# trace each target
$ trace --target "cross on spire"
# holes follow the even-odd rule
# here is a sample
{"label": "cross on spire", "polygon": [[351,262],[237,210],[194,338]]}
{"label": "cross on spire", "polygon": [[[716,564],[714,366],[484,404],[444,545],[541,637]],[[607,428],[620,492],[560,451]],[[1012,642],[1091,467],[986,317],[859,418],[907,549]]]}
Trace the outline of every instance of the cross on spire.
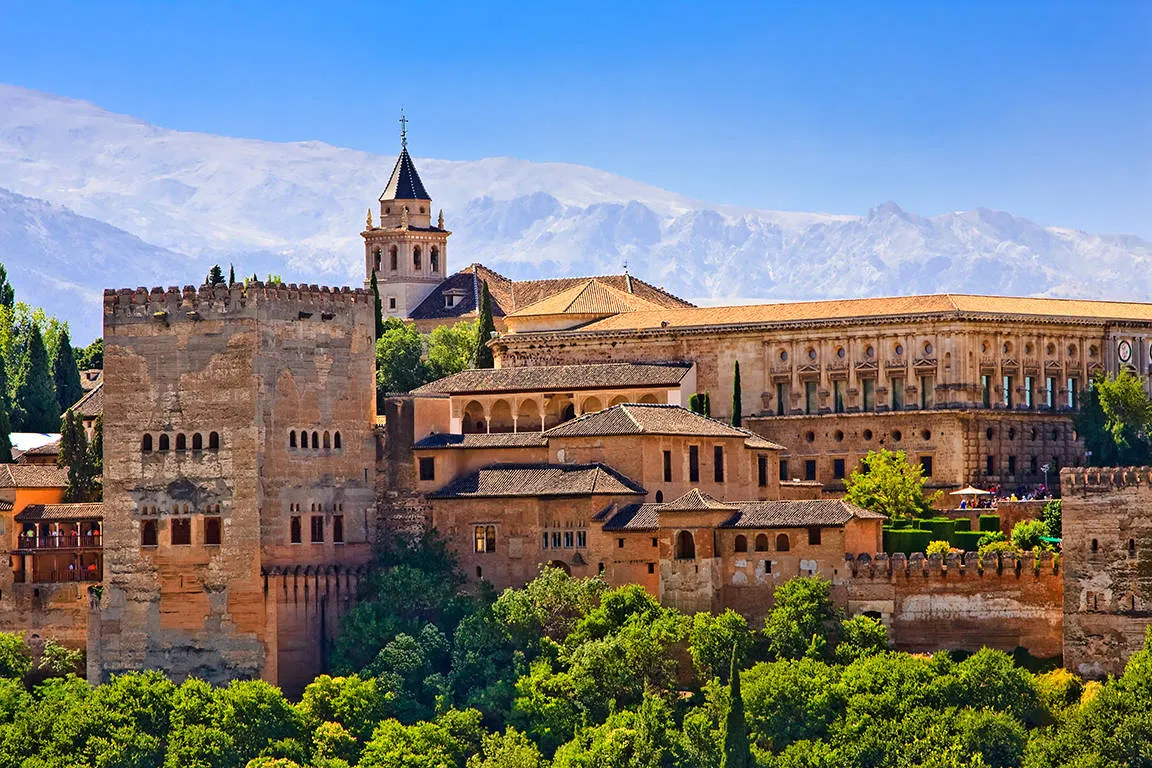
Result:
{"label": "cross on spire", "polygon": [[403,108],[401,108],[401,115],[399,122],[401,125],[401,131],[400,133],[402,145],[402,149],[406,149],[406,125],[408,121],[404,114]]}

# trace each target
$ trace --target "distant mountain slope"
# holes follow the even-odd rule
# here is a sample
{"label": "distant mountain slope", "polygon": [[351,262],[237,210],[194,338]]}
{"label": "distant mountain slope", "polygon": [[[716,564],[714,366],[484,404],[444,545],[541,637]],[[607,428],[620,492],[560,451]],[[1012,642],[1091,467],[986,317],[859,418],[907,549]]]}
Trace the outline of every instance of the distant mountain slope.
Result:
{"label": "distant mountain slope", "polygon": [[[447,255],[453,269],[478,260],[514,278],[616,272],[626,260],[632,272],[683,297],[699,301],[812,298],[951,291],[1145,299],[1152,297],[1152,243],[1135,237],[1100,236],[1040,225],[1008,214],[982,209],[924,218],[886,202],[863,216],[779,212],[711,205],[587,167],[494,158],[471,162],[416,159],[423,180],[454,233]],[[362,277],[361,229],[365,212],[383,188],[394,159],[313,142],[275,143],[167,130],[81,102],[0,85],[0,186],[64,206],[191,259],[176,283],[195,281],[212,262],[235,262],[239,272],[280,272],[289,280],[357,283]],[[110,275],[71,271],[68,277],[88,288],[146,283],[155,257],[125,246],[123,272]],[[6,259],[26,266],[36,262],[37,252],[9,246]]]}

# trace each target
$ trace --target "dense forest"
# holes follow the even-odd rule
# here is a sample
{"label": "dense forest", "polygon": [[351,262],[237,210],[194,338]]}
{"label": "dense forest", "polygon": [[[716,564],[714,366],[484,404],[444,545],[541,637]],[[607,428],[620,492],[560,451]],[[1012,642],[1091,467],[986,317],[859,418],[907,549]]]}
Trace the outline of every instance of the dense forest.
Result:
{"label": "dense forest", "polygon": [[914,655],[887,651],[884,626],[866,617],[842,618],[829,599],[830,584],[817,578],[792,580],[779,588],[776,605],[762,627],[751,627],[736,613],[686,615],[661,606],[638,586],[611,589],[599,579],[575,579],[549,568],[524,589],[467,594],[441,543],[434,538],[386,554],[363,602],[350,613],[332,651],[336,670],[315,680],[294,703],[265,682],[244,681],[217,688],[195,679],[176,685],[158,673],[128,674],[94,689],[68,671],[77,663],[56,646],[34,655],[13,635],[0,643],[0,768],[128,767],[211,768],[351,768],[581,768],[950,766],[1152,766],[1152,644],[1134,657],[1122,678],[1086,683],[1062,669],[1042,669],[1030,660],[995,651]]}

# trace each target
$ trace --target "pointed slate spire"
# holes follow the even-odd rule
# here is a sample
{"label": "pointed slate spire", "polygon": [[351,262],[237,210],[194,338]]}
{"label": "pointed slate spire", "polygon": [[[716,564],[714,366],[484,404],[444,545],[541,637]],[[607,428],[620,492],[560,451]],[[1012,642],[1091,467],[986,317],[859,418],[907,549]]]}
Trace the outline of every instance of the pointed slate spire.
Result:
{"label": "pointed slate spire", "polygon": [[400,121],[402,126],[401,133],[402,149],[385,190],[380,196],[379,200],[431,200],[422,183],[407,149],[406,125],[407,121],[402,112]]}

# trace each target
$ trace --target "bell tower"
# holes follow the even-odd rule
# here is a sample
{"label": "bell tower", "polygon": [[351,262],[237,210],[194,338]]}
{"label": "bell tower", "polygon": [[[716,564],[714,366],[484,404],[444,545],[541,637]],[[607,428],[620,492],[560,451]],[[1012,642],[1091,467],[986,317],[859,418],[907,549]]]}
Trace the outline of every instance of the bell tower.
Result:
{"label": "bell tower", "polygon": [[379,199],[379,224],[374,226],[372,211],[368,210],[366,228],[361,234],[365,241],[366,286],[370,283],[372,272],[376,273],[383,313],[387,317],[407,318],[418,305],[444,280],[447,274],[446,245],[450,232],[445,229],[442,210],[435,225],[431,219],[431,200],[407,151],[406,118],[401,112],[401,151],[388,182]]}

